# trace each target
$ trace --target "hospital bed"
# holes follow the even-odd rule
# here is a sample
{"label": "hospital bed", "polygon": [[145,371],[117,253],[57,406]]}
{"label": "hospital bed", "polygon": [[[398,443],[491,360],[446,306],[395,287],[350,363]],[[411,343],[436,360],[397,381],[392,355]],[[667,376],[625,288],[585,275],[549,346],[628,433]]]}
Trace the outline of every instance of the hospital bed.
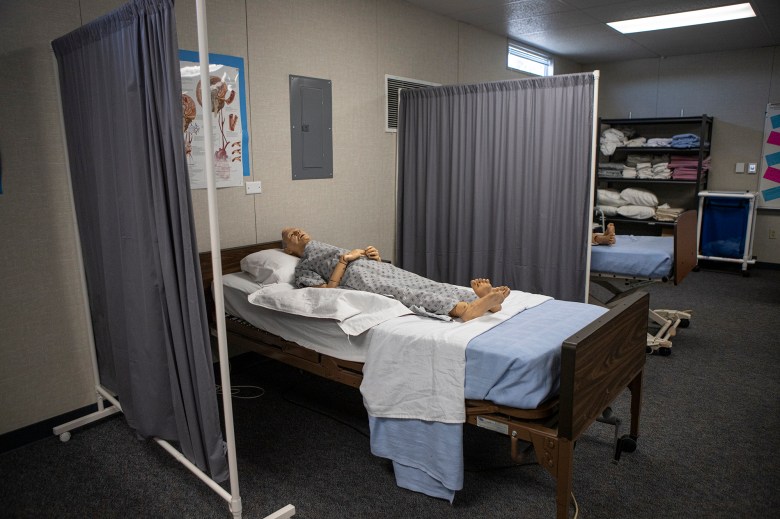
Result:
{"label": "hospital bed", "polygon": [[[521,461],[523,445],[531,445],[537,460],[556,480],[556,506],[558,519],[569,517],[574,447],[575,442],[627,387],[631,394],[630,432],[617,445],[630,453],[638,437],[649,298],[646,293],[638,292],[626,297],[608,309],[583,304],[552,300],[521,312],[483,335],[490,338],[493,330],[505,330],[516,321],[525,333],[509,332],[510,342],[525,337],[549,337],[557,343],[535,369],[537,378],[546,384],[552,395],[531,406],[511,405],[525,398],[522,394],[512,394],[517,382],[501,378],[481,388],[484,398],[470,398],[469,384],[484,385],[488,377],[475,377],[473,373],[489,363],[490,347],[482,354],[473,352],[471,342],[466,352],[466,385],[463,407],[465,422],[509,436],[513,461]],[[347,337],[327,319],[315,319],[270,310],[247,304],[248,293],[257,288],[240,269],[240,260],[253,252],[282,247],[279,241],[222,250],[221,257],[224,277],[227,339],[230,343],[326,378],[358,388],[370,370],[364,354],[368,344],[382,330],[411,328],[404,323],[417,319],[436,324],[438,320],[416,316],[402,316],[381,324],[358,336]],[[214,330],[214,307],[210,289],[213,277],[210,253],[202,253],[200,257],[204,288]],[[427,426],[439,425],[462,434],[462,424],[426,424],[422,436],[439,438]],[[499,358],[505,372],[522,371],[524,363]],[[400,464],[394,459],[397,483],[409,467],[415,468],[417,461]],[[414,426],[417,420],[389,420],[381,427]],[[412,428],[408,434],[416,441],[421,430]],[[372,453],[385,447],[375,444],[372,427]],[[458,450],[445,449],[448,459]],[[432,495],[437,494],[409,486],[405,486]],[[569,320],[561,315],[580,315]],[[377,420],[369,416],[372,426]],[[507,341],[507,333],[500,340]]]}
{"label": "hospital bed", "polygon": [[[680,214],[673,228],[673,236],[642,236],[616,235],[616,244],[609,246],[593,246],[591,250],[591,275],[590,302],[609,306],[629,294],[652,283],[672,281],[677,286],[697,264],[697,213],[692,209]],[[658,327],[656,332],[647,334],[647,352],[663,355],[671,354],[671,338],[676,335],[677,329],[688,327],[691,317],[690,310],[653,309],[649,311],[649,317]],[[594,290],[593,285],[601,287],[601,291]]]}

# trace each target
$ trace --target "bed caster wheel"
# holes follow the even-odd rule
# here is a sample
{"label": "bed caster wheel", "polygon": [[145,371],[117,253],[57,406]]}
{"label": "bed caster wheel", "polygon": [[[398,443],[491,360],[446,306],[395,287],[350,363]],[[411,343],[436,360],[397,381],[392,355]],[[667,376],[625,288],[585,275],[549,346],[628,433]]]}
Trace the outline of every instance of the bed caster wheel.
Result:
{"label": "bed caster wheel", "polygon": [[657,353],[658,355],[663,356],[667,356],[671,355],[672,350],[668,347],[659,347]]}
{"label": "bed caster wheel", "polygon": [[690,319],[681,319],[679,324],[678,327],[681,328],[688,328],[690,325]]}
{"label": "bed caster wheel", "polygon": [[64,443],[70,440],[71,437],[71,433],[66,431],[66,432],[61,433],[59,436],[60,441]]}
{"label": "bed caster wheel", "polygon": [[622,452],[633,453],[636,449],[637,445],[635,439],[629,435],[624,435],[616,441],[615,455],[614,457],[613,464],[619,462]]}
{"label": "bed caster wheel", "polygon": [[619,441],[619,447],[622,452],[632,453],[636,450],[637,446],[637,442],[635,438],[634,438],[629,435],[623,435]]}

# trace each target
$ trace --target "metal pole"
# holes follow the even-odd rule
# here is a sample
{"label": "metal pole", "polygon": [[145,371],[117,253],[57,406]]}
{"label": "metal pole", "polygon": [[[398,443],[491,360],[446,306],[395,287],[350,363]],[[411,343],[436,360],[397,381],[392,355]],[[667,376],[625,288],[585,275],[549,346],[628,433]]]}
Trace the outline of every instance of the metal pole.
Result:
{"label": "metal pole", "polygon": [[230,509],[236,519],[241,519],[242,507],[239,491],[232,404],[230,386],[231,388],[224,314],[224,302],[222,278],[222,266],[220,248],[219,221],[213,165],[214,152],[213,148],[210,77],[208,54],[208,42],[207,19],[205,0],[196,0],[197,22],[201,93],[203,116],[205,172],[207,182],[210,237],[213,271],[213,285],[216,317],[217,333],[225,427],[225,438],[227,445],[229,476],[232,498],[230,502]]}

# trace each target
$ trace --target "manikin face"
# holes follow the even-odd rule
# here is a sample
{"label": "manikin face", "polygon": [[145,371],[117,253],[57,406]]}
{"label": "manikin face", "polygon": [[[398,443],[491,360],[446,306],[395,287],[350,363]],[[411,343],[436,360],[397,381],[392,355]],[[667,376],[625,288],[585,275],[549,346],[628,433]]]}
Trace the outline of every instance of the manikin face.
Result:
{"label": "manikin face", "polygon": [[285,252],[298,257],[302,257],[306,244],[308,244],[311,238],[305,230],[295,227],[289,227],[282,230],[282,240],[285,247]]}

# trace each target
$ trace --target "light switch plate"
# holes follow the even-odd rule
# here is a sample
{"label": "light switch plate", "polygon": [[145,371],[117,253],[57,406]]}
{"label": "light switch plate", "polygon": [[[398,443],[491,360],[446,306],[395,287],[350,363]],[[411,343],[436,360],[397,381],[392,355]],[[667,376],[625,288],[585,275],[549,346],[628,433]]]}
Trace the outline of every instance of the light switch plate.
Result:
{"label": "light switch plate", "polygon": [[735,166],[735,173],[739,174],[743,174],[745,171],[745,163],[739,162],[737,162]]}
{"label": "light switch plate", "polygon": [[259,181],[252,181],[250,182],[246,182],[245,185],[246,190],[246,194],[258,194],[262,193],[261,182]]}
{"label": "light switch plate", "polygon": [[757,164],[755,163],[749,163],[748,166],[748,174],[756,174],[757,172]]}

